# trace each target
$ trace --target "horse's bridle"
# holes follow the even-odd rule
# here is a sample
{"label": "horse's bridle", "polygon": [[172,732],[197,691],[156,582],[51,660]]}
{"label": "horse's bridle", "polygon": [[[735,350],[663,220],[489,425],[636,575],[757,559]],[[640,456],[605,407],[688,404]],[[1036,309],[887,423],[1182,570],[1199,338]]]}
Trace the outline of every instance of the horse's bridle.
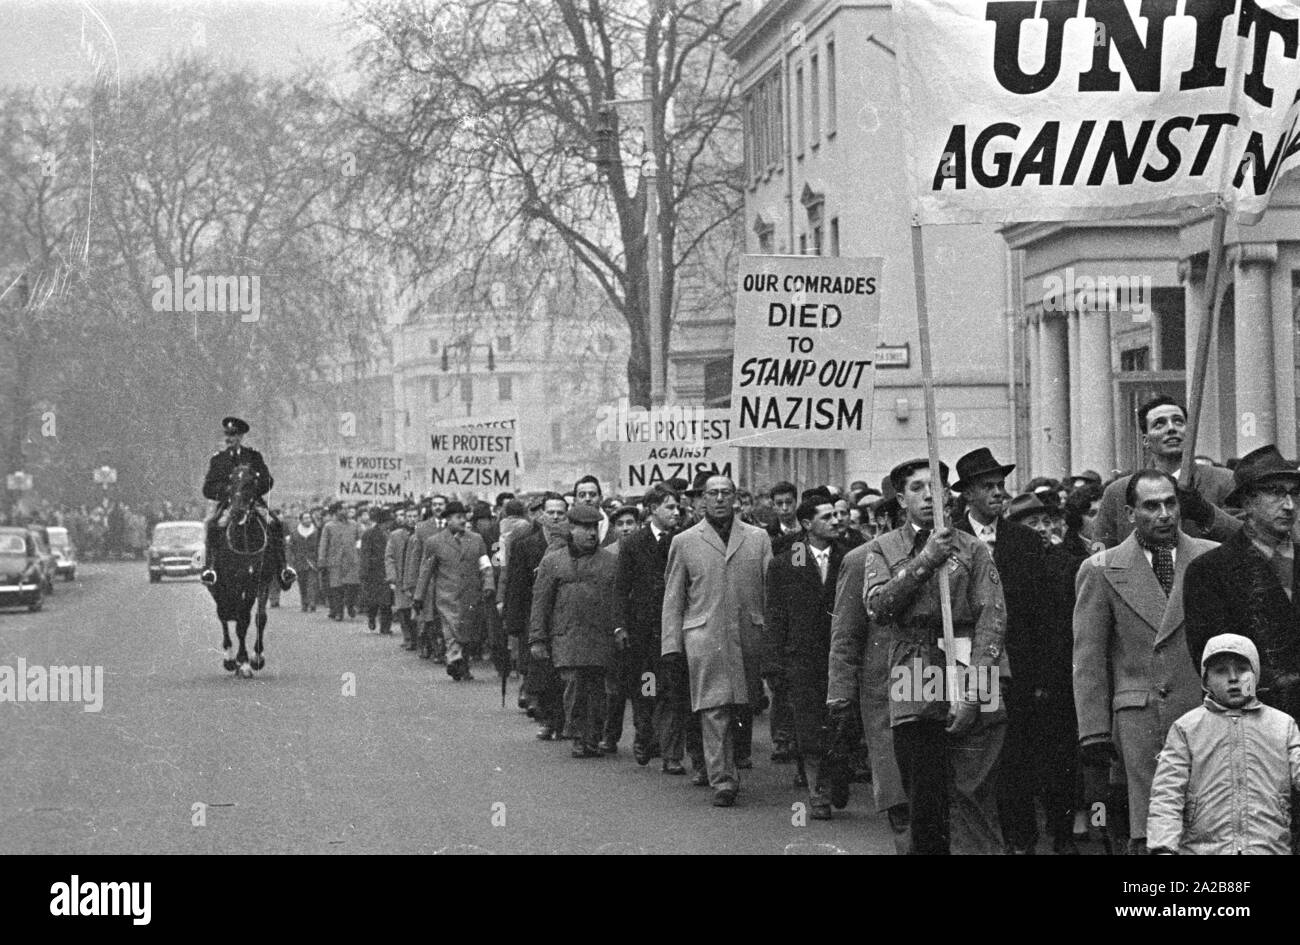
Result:
{"label": "horse's bridle", "polygon": [[248,464],[240,464],[232,471],[230,487],[230,520],[227,525],[225,534],[227,546],[232,553],[242,557],[254,557],[262,554],[267,547],[269,540],[269,533],[264,523],[261,527],[261,545],[255,550],[240,550],[233,539],[234,531],[237,525],[246,529],[246,523],[253,510],[252,502],[245,498],[244,492],[255,481]]}

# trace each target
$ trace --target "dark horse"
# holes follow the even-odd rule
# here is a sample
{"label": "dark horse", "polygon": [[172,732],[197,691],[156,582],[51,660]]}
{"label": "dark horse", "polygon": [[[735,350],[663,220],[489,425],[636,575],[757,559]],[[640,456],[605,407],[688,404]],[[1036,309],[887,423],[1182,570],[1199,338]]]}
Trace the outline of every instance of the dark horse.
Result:
{"label": "dark horse", "polygon": [[[271,582],[277,579],[275,555],[271,551],[271,530],[253,506],[252,492],[256,479],[247,463],[235,467],[230,478],[230,504],[226,512],[228,521],[213,549],[217,581],[208,588],[214,599],[223,632],[224,668],[246,679],[266,664],[263,655],[263,634],[267,620],[266,605]],[[256,625],[257,635],[251,659],[246,648],[246,638],[254,601],[257,605]],[[234,620],[239,646],[235,654],[227,625]]]}

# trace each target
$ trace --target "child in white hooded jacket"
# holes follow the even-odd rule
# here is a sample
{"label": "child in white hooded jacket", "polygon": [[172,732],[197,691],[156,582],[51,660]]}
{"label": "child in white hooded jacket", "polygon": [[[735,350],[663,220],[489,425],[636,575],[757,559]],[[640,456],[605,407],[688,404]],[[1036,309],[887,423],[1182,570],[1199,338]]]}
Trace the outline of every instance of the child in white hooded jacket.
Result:
{"label": "child in white hooded jacket", "polygon": [[1260,659],[1253,641],[1237,634],[1220,634],[1207,641],[1202,660],[1202,679],[1207,692],[1203,705],[1183,715],[1172,726],[1159,759],[1150,797],[1147,844],[1152,854],[1291,854],[1291,790],[1300,787],[1300,730],[1290,715],[1261,703],[1254,694]]}

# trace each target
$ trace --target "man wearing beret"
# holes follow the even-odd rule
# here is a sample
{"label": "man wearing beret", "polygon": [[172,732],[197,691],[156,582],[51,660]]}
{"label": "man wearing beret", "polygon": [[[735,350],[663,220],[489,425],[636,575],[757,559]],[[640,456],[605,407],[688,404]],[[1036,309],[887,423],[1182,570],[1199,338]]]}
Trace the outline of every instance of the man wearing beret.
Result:
{"label": "man wearing beret", "polygon": [[[889,475],[906,516],[906,524],[872,540],[848,556],[862,555],[861,609],[866,619],[840,620],[837,612],[856,610],[845,597],[857,590],[848,580],[850,561],[846,558],[836,598],[837,619],[833,621],[827,699],[834,726],[848,724],[845,715],[853,710],[867,657],[868,627],[883,630],[889,640],[889,709],[894,751],[908,804],[911,827],[911,854],[994,853],[1003,850],[995,794],[995,773],[1005,733],[1005,710],[993,691],[1005,638],[1005,604],[992,554],[980,539],[951,527],[934,531],[934,502],[945,501],[947,468],[940,464],[942,487],[932,487],[929,461],[915,458],[896,466]],[[957,661],[970,669],[957,680],[948,680],[939,587],[941,567],[948,573]],[[882,680],[862,680],[864,711],[869,709],[868,695]],[[955,689],[956,701],[949,702],[949,689]],[[871,719],[863,718],[870,739]]]}
{"label": "man wearing beret", "polygon": [[542,558],[534,585],[529,634],[530,654],[535,660],[549,660],[563,676],[566,728],[573,736],[572,756],[578,758],[595,758],[604,756],[599,746],[605,710],[605,678],[614,657],[616,643],[614,600],[617,557],[610,549],[599,546],[600,510],[581,501],[568,511],[569,533],[565,546],[550,551]]}
{"label": "man wearing beret", "polygon": [[[221,516],[230,503],[230,478],[239,465],[247,465],[255,478],[253,496],[255,505],[265,510],[263,499],[275,483],[260,452],[242,445],[243,436],[249,432],[250,426],[240,418],[228,416],[221,420],[225,447],[212,455],[201,492],[209,502],[205,522],[205,567],[199,578],[203,584],[212,585],[217,581],[212,550],[221,537]],[[297,573],[286,565],[284,553],[284,531],[278,518],[264,511],[268,534],[268,548],[272,550],[273,561],[282,589],[289,590]]]}

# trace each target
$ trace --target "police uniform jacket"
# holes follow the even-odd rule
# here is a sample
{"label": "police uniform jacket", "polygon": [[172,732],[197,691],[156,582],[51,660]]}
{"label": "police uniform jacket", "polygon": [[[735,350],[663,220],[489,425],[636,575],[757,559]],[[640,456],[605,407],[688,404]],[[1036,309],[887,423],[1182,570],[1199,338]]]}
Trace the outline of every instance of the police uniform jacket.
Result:
{"label": "police uniform jacket", "polygon": [[254,498],[260,498],[273,488],[274,481],[262,456],[257,450],[242,446],[236,449],[224,449],[214,453],[210,459],[202,490],[205,498],[218,501],[227,501],[231,475],[236,467],[241,464],[248,464],[258,481],[254,489]]}

